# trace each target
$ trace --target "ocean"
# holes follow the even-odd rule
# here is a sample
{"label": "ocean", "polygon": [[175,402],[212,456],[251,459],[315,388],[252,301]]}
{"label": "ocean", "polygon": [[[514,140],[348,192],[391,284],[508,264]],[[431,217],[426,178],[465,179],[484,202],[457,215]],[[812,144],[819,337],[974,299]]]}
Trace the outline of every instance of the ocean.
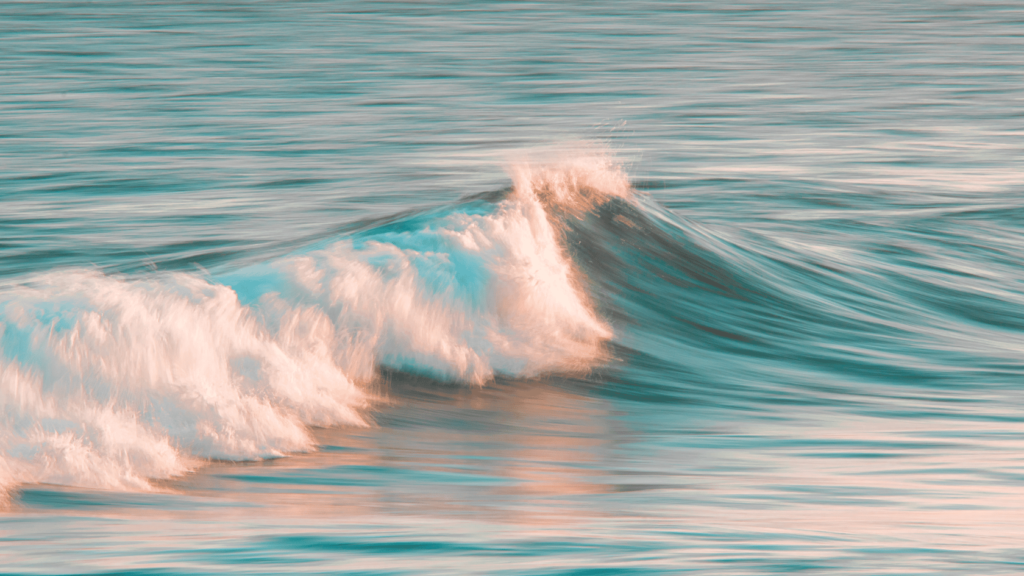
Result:
{"label": "ocean", "polygon": [[127,1],[4,1],[0,5],[0,568],[4,574],[714,574],[1020,574],[1024,569],[1024,8],[1019,1],[592,2]]}

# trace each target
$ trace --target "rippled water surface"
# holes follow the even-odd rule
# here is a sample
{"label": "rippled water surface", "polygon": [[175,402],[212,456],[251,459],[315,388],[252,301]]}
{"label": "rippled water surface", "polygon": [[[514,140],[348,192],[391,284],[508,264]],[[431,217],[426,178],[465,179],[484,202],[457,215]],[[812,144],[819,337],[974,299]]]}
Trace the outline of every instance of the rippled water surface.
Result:
{"label": "rippled water surface", "polygon": [[1024,10],[1018,2],[593,3],[584,7],[548,3],[124,2],[0,2],[0,570],[5,573],[716,574],[1008,574],[1024,572],[1024,114]]}

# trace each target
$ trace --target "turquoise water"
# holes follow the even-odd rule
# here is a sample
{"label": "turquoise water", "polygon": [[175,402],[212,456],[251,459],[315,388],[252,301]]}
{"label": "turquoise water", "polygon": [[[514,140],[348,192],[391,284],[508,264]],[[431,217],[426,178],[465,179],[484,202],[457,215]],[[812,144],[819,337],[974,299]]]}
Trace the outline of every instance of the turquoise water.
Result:
{"label": "turquoise water", "polygon": [[1024,571],[1024,395],[1024,115],[1024,10],[1018,3],[866,2],[621,4],[280,2],[134,3],[4,2],[0,11],[0,573],[705,574],[1012,574]]}

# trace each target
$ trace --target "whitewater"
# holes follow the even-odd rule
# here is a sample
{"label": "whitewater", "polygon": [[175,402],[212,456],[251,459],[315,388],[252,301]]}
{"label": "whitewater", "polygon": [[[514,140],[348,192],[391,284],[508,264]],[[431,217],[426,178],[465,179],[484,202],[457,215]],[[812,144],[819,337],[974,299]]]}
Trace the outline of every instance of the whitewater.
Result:
{"label": "whitewater", "polygon": [[612,336],[610,329],[598,319],[560,242],[564,226],[549,219],[547,210],[573,213],[630,193],[627,179],[603,158],[582,158],[549,168],[514,167],[516,183],[508,197],[495,204],[469,201],[443,212],[412,215],[318,249],[230,272],[222,282],[210,274],[168,273],[134,277],[114,276],[83,268],[27,278],[25,284],[2,291],[0,388],[4,413],[3,445],[4,489],[19,483],[55,483],[97,488],[148,489],[152,478],[162,479],[190,471],[199,459],[255,460],[314,448],[306,426],[367,425],[364,414],[373,399],[372,385],[378,366],[408,370],[472,385],[483,385],[497,373],[525,377],[543,373],[585,370],[603,355],[601,343]]}
{"label": "whitewater", "polygon": [[15,574],[342,573],[365,574],[1017,574],[1024,565],[1024,391],[1024,228],[1023,11],[1014,2],[608,3],[589,4],[294,2],[113,2],[6,2],[0,9],[0,572]]}

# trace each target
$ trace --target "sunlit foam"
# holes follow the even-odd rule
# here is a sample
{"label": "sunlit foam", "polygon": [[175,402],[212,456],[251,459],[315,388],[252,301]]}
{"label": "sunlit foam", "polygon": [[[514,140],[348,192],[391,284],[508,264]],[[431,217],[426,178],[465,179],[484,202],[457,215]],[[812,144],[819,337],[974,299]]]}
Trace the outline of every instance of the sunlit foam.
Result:
{"label": "sunlit foam", "polygon": [[189,470],[204,458],[255,459],[313,448],[308,425],[364,425],[373,399],[367,388],[381,365],[481,386],[496,374],[515,376],[585,370],[604,357],[603,344],[613,333],[592,309],[581,277],[565,254],[557,213],[576,213],[608,198],[628,195],[627,177],[605,156],[571,158],[559,164],[522,164],[511,168],[515,189],[506,199],[487,209],[456,207],[416,227],[381,228],[344,239],[328,247],[218,276],[181,273],[118,278],[87,270],[52,273],[0,292],[0,408],[2,412],[0,486],[39,482],[120,489],[148,489],[150,479],[171,477]]}
{"label": "sunlit foam", "polygon": [[570,155],[563,152],[535,152],[511,164],[508,170],[513,180],[516,194],[525,199],[536,199],[549,206],[554,206],[573,213],[584,212],[611,198],[628,198],[632,196],[632,189],[627,176],[615,159],[609,152],[584,146],[585,152]]}

